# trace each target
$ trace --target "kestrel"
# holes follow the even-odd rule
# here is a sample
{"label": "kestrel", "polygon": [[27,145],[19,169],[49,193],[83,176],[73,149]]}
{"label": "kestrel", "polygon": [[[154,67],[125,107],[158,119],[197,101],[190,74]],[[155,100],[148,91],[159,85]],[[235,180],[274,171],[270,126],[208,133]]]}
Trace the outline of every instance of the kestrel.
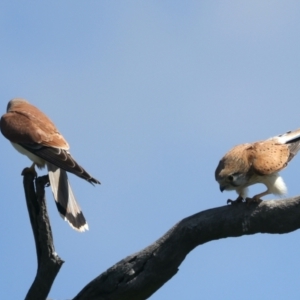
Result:
{"label": "kestrel", "polygon": [[[250,202],[262,202],[261,197],[269,194],[282,195],[286,194],[287,190],[286,186],[282,178],[278,172],[286,167],[300,149],[300,129],[299,129],[262,141],[238,145],[231,149],[220,161],[215,171],[215,178],[219,185],[221,192],[225,190],[235,190],[239,197],[234,201],[229,199],[226,203],[240,202],[244,199]],[[263,183],[267,188],[267,190],[254,196],[253,198],[247,198],[248,187],[257,183]]]}
{"label": "kestrel", "polygon": [[75,198],[68,180],[67,172],[72,173],[86,180],[92,184],[101,184],[98,180],[94,178],[81,167],[74,159],[69,152],[69,146],[67,142],[57,129],[53,123],[44,113],[24,99],[17,98],[10,101],[7,106],[7,113],[1,117],[0,128],[2,133],[12,144],[15,149],[26,156],[33,161],[31,168],[35,173],[34,166],[41,168],[47,166],[50,184],[57,207],[60,214],[75,230],[82,231],[88,230],[88,225],[78,204]]}

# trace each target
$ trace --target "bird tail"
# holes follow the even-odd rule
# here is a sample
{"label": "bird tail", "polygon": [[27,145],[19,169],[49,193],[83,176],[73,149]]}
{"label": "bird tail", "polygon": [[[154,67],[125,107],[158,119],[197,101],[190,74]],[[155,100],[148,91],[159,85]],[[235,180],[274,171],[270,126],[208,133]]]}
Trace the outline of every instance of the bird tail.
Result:
{"label": "bird tail", "polygon": [[300,149],[300,129],[298,129],[296,130],[287,132],[287,133],[280,135],[274,138],[277,140],[277,141],[283,144],[287,144],[289,148],[290,152],[290,155],[288,161],[290,161],[297,153]]}
{"label": "bird tail", "polygon": [[56,204],[58,210],[62,218],[67,221],[72,228],[78,231],[82,232],[88,229],[88,225],[82,212],[80,207],[75,198],[68,180],[67,173],[65,170],[61,169],[56,166],[52,164],[47,162],[48,174],[51,187]]}

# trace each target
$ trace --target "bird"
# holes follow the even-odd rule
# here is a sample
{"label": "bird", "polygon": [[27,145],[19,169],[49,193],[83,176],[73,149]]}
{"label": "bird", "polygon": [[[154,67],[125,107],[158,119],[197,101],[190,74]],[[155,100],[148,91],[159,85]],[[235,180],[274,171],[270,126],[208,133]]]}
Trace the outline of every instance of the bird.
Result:
{"label": "bird", "polygon": [[8,139],[16,150],[22,154],[26,155],[33,163],[29,169],[36,174],[35,167],[42,168],[47,166],[49,179],[50,184],[57,208],[62,218],[67,221],[72,228],[80,232],[85,231],[89,229],[88,225],[79,205],[76,200],[68,179],[67,172],[72,173],[92,184],[100,184],[100,182],[89,174],[84,168],[79,165],[71,155],[69,151],[69,144],[61,134],[53,123],[44,113],[24,99],[20,98],[14,98],[8,102],[6,113],[1,117],[0,124],[0,130],[4,137]]}
{"label": "bird", "polygon": [[[236,200],[228,199],[227,204],[233,204],[242,202],[253,203],[261,203],[262,197],[270,194],[279,195],[285,195],[287,192],[287,186],[278,172],[285,168],[298,152],[300,148],[300,128],[293,131],[289,131],[283,134],[264,140],[251,143],[247,143],[238,145],[229,150],[220,161],[215,171],[215,178],[218,183],[221,192],[225,191],[235,190],[238,195]],[[248,187],[257,183],[261,183],[265,185],[267,189],[260,193],[255,195],[251,198],[247,197],[248,193]]]}

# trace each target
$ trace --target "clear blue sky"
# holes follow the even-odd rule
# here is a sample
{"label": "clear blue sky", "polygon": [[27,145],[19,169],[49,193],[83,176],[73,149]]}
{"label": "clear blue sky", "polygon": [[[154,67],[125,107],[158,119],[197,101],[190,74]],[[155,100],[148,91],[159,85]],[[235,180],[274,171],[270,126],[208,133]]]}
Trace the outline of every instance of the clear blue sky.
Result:
{"label": "clear blue sky", "polygon": [[[264,139],[300,127],[300,2],[294,1],[64,1],[0,1],[0,30],[1,114],[5,112],[7,102],[14,97],[24,97],[45,112],[56,124],[71,146],[71,152],[78,162],[103,183],[96,188],[72,175],[70,180],[77,198],[89,223],[90,231],[83,234],[75,232],[58,216],[49,187],[46,193],[57,254],[65,261],[48,297],[61,300],[72,298],[84,285],[121,259],[151,244],[182,218],[207,209],[224,205],[228,197],[235,197],[234,192],[221,194],[214,178],[214,171],[219,160],[227,150],[239,143]],[[286,235],[256,235],[215,241],[196,248],[183,262],[177,275],[151,297],[156,300],[175,299],[298,299],[300,292],[299,252],[300,246],[300,235],[299,231]],[[16,152],[4,137],[0,137],[2,177],[0,183],[1,195],[1,264],[0,299],[23,299],[34,278],[36,271],[36,253],[23,194],[21,170],[30,164],[29,160]],[[291,197],[300,194],[300,157],[296,157],[283,173]],[[251,189],[251,194],[264,187],[259,186]]]}

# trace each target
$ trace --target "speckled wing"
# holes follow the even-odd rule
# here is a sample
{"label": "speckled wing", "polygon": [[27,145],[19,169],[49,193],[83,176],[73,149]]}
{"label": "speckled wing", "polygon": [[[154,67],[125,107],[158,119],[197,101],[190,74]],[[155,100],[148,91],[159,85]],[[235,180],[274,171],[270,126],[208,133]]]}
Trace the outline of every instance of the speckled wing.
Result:
{"label": "speckled wing", "polygon": [[268,140],[266,141],[253,143],[252,147],[248,150],[249,152],[249,160],[255,173],[262,175],[267,175],[272,174],[278,172],[287,166],[289,160],[290,152],[288,145],[276,143],[274,140]]}
{"label": "speckled wing", "polygon": [[286,144],[288,146],[290,153],[288,161],[292,160],[293,157],[297,154],[300,149],[300,129],[298,129],[296,130],[287,132],[278,136],[271,138],[271,140],[273,140],[277,142],[282,144]]}

